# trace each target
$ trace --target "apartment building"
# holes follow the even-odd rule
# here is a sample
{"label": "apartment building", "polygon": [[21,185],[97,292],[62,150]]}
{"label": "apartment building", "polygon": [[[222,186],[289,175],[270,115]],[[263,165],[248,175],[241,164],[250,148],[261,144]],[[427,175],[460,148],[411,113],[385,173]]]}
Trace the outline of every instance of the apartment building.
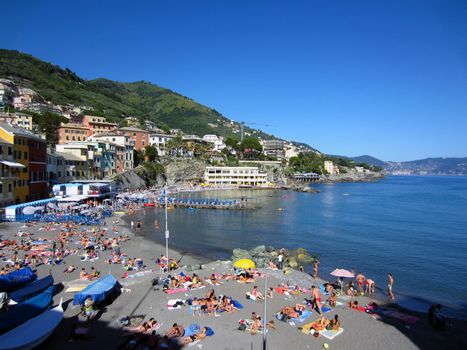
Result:
{"label": "apartment building", "polygon": [[213,144],[213,151],[218,152],[220,152],[227,146],[225,145],[223,137],[212,134],[208,134],[203,136],[203,140],[212,144]]}
{"label": "apartment building", "polygon": [[331,161],[324,161],[324,168],[327,173],[333,175],[339,174],[339,167]]}
{"label": "apartment building", "polygon": [[263,153],[268,156],[274,157],[278,160],[280,160],[284,159],[285,155],[284,146],[284,142],[281,140],[273,139],[275,140],[263,140],[262,143],[263,149]]}
{"label": "apartment building", "polygon": [[211,185],[225,185],[263,187],[267,185],[267,174],[259,171],[258,167],[206,167],[205,173],[204,175],[205,183]]}

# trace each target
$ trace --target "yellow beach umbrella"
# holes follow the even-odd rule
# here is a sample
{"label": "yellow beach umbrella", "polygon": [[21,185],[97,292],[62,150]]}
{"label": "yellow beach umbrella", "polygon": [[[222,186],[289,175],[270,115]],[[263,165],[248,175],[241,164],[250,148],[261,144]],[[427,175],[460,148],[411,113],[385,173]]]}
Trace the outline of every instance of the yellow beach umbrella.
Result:
{"label": "yellow beach umbrella", "polygon": [[234,263],[234,267],[239,268],[246,269],[250,268],[254,268],[255,266],[255,264],[252,260],[248,259],[242,259],[238,260]]}

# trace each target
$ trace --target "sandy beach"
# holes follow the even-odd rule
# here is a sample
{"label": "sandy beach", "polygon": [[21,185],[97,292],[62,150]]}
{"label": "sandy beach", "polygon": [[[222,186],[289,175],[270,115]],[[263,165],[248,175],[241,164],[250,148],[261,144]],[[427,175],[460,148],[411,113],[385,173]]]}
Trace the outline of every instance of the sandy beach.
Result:
{"label": "sandy beach", "polygon": [[[66,310],[64,319],[48,340],[39,347],[43,349],[116,349],[128,339],[118,319],[127,316],[144,315],[144,320],[154,317],[161,325],[158,334],[164,334],[175,322],[187,328],[194,323],[212,328],[215,334],[195,344],[173,347],[178,348],[246,350],[262,348],[262,335],[238,330],[239,320],[250,318],[252,311],[262,316],[264,311],[264,302],[247,300],[244,295],[256,285],[264,292],[265,278],[258,277],[254,284],[244,284],[231,280],[222,281],[220,286],[209,285],[202,289],[183,292],[171,295],[164,293],[160,284],[153,286],[153,279],[169,275],[161,271],[154,260],[165,252],[165,247],[132,230],[121,217],[115,215],[108,219],[108,237],[128,234],[129,240],[121,243],[121,249],[128,257],[141,258],[146,267],[140,277],[123,278],[125,271],[122,265],[104,263],[110,257],[107,251],[99,252],[99,258],[94,261],[81,261],[79,254],[67,256],[60,265],[41,265],[37,267],[37,275],[42,278],[52,272],[56,284],[62,284],[54,298],[54,305],[63,297]],[[267,320],[274,320],[275,328],[267,331],[267,348],[271,350],[282,349],[320,349],[326,344],[331,349],[464,349],[467,344],[464,333],[467,326],[466,321],[448,320],[445,331],[436,332],[428,324],[426,315],[398,309],[396,305],[385,305],[405,315],[411,315],[410,322],[389,316],[369,314],[352,310],[346,306],[347,299],[337,299],[343,303],[324,315],[330,319],[338,313],[343,332],[331,340],[321,335],[317,337],[302,333],[299,328],[320,318],[315,310],[304,322],[280,322],[272,316],[284,306],[304,302],[304,298],[310,298],[310,293],[287,296],[275,292],[272,299],[267,299]],[[89,272],[92,265],[104,276],[110,273],[117,278],[123,288],[121,294],[92,320],[88,324],[79,319],[80,308],[71,304],[74,293],[66,293],[68,283],[78,279],[82,266]],[[188,305],[170,311],[167,306],[169,299],[184,299],[204,297],[211,288],[219,295],[227,295],[243,304],[243,309],[230,313],[224,312],[216,316],[192,316]],[[180,266],[202,264],[203,269],[195,271],[183,271],[190,276],[194,273],[206,279],[211,273],[231,273],[231,262],[208,262],[204,258],[181,253],[170,249],[170,257],[180,261]],[[52,225],[52,231],[39,230],[44,224],[38,223],[31,227],[22,227],[23,223],[0,223],[0,231],[2,239],[22,240],[16,236],[18,231],[28,232],[33,239],[43,238],[55,241],[61,225]],[[285,275],[280,271],[260,269],[267,277],[268,286],[275,287],[281,283],[296,284],[308,289],[316,283],[308,274],[297,271]],[[89,339],[69,342],[72,324],[88,328]],[[370,300],[368,296],[357,296],[359,305],[366,305]],[[72,273],[64,273],[66,266],[72,264],[78,268]],[[112,220],[118,220],[117,227],[118,233],[111,233]],[[5,260],[13,253],[7,248],[2,248]],[[143,343],[135,349],[148,348]],[[24,252],[20,251],[19,258],[23,258]],[[184,268],[179,268],[175,273],[182,272]],[[91,230],[92,226],[80,228]],[[6,266],[3,260],[1,267]]]}

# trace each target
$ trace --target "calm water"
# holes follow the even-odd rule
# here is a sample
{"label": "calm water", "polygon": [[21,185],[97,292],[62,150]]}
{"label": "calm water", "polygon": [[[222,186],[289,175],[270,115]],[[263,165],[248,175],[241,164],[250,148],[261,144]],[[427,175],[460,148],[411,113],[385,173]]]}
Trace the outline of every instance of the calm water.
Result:
{"label": "calm water", "polygon": [[[183,195],[183,197],[247,198],[262,207],[254,211],[196,210],[179,209],[169,212],[170,246],[214,258],[229,258],[232,248],[239,247],[249,249],[260,244],[289,248],[304,247],[321,258],[320,277],[331,278],[329,272],[338,267],[362,272],[376,281],[376,285],[384,289],[387,283],[387,272],[392,272],[395,278],[395,290],[397,301],[404,306],[423,311],[433,302],[439,302],[445,305],[447,314],[467,319],[467,177],[389,177],[378,183],[348,183],[316,186],[322,193],[313,194],[278,191],[243,191],[209,192]],[[147,209],[144,216],[145,228],[156,240],[163,241],[163,230],[154,230],[154,220],[158,219],[163,227],[163,210]]]}

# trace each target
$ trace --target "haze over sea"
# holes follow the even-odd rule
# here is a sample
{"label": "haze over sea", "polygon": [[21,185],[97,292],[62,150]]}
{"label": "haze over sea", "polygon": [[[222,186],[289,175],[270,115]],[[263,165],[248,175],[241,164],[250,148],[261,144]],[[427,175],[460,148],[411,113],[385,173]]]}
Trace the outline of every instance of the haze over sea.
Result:
{"label": "haze over sea", "polygon": [[[261,244],[290,248],[303,247],[320,257],[320,277],[331,279],[330,272],[335,268],[354,269],[375,280],[378,287],[385,291],[387,282],[387,273],[392,272],[395,278],[396,301],[403,306],[425,312],[431,303],[438,302],[445,306],[447,315],[467,319],[467,177],[389,177],[377,183],[344,183],[315,185],[322,192],[318,194],[299,193],[288,191],[215,191],[178,195],[184,197],[247,198],[258,203],[261,209],[250,211],[198,210],[177,209],[169,212],[170,246],[179,250],[202,255],[211,258],[230,258],[231,250],[238,247],[249,249]],[[147,209],[144,219],[146,231],[158,241],[163,241],[164,214],[162,210]],[[160,220],[161,230],[154,230],[154,219]]]}

